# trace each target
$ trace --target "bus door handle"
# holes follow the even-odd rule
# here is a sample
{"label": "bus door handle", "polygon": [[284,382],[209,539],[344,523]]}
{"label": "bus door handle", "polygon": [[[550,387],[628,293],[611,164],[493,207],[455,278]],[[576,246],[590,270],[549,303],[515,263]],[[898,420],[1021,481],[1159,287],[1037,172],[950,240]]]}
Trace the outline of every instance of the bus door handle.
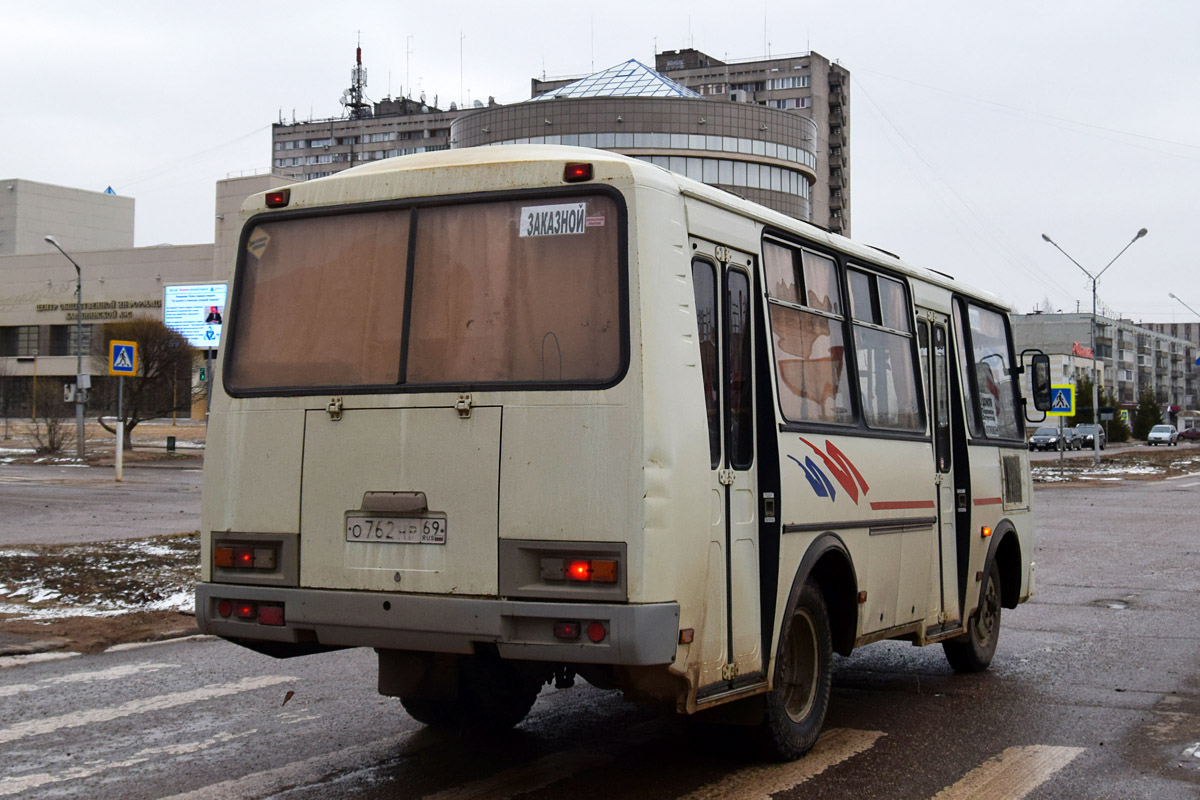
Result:
{"label": "bus door handle", "polygon": [[965,489],[956,489],[956,511],[963,512],[967,511],[967,493]]}

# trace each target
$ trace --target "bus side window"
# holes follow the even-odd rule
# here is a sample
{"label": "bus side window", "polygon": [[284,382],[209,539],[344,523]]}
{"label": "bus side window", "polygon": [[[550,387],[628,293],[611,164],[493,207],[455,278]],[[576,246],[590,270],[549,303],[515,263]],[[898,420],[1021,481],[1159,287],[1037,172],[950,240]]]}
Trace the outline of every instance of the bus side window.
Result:
{"label": "bus side window", "polygon": [[850,268],[848,274],[855,346],[858,366],[860,399],[866,424],[873,428],[924,432],[925,424],[918,378],[913,356],[914,342],[911,313],[904,285],[900,281],[878,274]]}
{"label": "bus side window", "polygon": [[717,296],[715,268],[711,263],[697,258],[692,266],[698,334],[710,449],[711,468],[718,468],[720,460],[720,427],[718,359]]}
{"label": "bus side window", "polygon": [[770,306],[770,322],[781,409],[784,418],[793,422],[853,423],[854,417],[851,403],[844,337],[844,319],[835,262],[822,255],[765,240],[763,244],[763,259]]}

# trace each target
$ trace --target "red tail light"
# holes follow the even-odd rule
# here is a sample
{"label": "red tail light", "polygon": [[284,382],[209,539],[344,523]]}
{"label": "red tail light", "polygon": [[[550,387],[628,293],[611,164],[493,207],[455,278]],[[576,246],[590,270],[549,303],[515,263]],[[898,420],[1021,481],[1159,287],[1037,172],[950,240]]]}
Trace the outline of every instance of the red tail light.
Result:
{"label": "red tail light", "polygon": [[588,625],[587,632],[588,637],[592,642],[597,643],[603,641],[607,634],[605,627],[601,622],[593,622]]}

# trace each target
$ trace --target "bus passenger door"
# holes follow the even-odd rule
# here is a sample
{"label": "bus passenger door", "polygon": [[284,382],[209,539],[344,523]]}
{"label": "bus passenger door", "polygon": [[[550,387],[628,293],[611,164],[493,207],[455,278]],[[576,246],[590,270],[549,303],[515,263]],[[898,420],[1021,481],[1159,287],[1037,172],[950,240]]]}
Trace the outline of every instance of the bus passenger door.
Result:
{"label": "bus passenger door", "polygon": [[743,683],[763,680],[759,587],[758,494],[755,443],[753,328],[754,308],[750,256],[697,240],[693,268],[709,427],[710,459],[710,536],[707,578],[709,601],[706,608],[700,687],[710,687],[704,694],[719,694]]}
{"label": "bus passenger door", "polygon": [[938,627],[957,628],[961,615],[959,600],[956,509],[957,497],[954,464],[954,438],[966,435],[952,413],[951,394],[950,346],[948,335],[948,318],[943,314],[930,313],[931,322],[922,321],[919,327],[921,351],[929,353],[924,365],[930,391],[931,419],[937,488],[938,534],[938,561],[940,580],[931,599],[939,607]]}

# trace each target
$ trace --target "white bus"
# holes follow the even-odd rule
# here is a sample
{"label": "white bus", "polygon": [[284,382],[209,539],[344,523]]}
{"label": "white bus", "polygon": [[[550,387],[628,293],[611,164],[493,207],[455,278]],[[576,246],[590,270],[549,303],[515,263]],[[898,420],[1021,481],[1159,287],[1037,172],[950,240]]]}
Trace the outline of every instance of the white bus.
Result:
{"label": "white bus", "polygon": [[[519,723],[546,682],[569,685],[575,676],[692,714],[754,726],[767,756],[794,759],[812,747],[823,722],[831,690],[832,656],[885,638],[941,644],[957,671],[984,670],[995,652],[1001,614],[1033,594],[1035,540],[1019,372],[1005,307],[988,294],[642,161],[596,150],[518,144],[393,158],[248,199],[207,437],[197,615],[202,630],[275,657],[361,646],[378,652],[379,688],[425,724],[498,729]],[[1032,356],[1038,408],[1049,405],[1049,364]]]}

